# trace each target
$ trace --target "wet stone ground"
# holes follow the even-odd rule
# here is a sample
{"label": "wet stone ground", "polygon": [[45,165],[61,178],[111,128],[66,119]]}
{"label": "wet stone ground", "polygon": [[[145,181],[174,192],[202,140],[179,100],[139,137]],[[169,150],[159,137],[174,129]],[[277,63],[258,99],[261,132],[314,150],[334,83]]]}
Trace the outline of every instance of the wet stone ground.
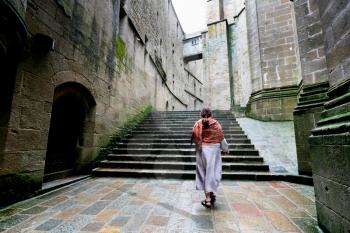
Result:
{"label": "wet stone ground", "polygon": [[148,232],[212,232],[221,233],[239,232],[250,233],[264,232],[268,233],[279,232],[319,232],[317,226],[313,187],[284,182],[263,182],[223,181],[217,193],[217,203],[213,209],[206,209],[199,203],[203,198],[202,192],[194,190],[194,181],[189,180],[130,179],[126,178],[92,178],[32,199],[19,203],[0,211],[0,232],[31,232],[52,232],[56,233],[69,232]]}

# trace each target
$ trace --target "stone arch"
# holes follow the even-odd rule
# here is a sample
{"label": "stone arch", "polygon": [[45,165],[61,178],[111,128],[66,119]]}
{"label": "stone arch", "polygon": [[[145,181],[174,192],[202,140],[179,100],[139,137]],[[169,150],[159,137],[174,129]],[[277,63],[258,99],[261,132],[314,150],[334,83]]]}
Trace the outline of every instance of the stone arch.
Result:
{"label": "stone arch", "polygon": [[89,172],[91,168],[93,148],[93,143],[95,123],[95,109],[96,103],[94,98],[90,91],[83,85],[75,82],[67,82],[55,87],[50,125],[45,163],[45,169],[44,182],[60,178],[79,173]]}

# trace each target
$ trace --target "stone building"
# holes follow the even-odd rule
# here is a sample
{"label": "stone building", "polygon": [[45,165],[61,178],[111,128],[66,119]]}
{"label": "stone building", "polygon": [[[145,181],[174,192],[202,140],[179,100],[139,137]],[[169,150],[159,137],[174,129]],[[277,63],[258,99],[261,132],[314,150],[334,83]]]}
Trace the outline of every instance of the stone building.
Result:
{"label": "stone building", "polygon": [[199,109],[205,105],[215,109],[230,110],[260,120],[294,120],[299,171],[300,175],[313,175],[319,224],[327,232],[350,232],[349,200],[350,136],[349,112],[350,54],[350,2],[345,0],[208,0],[208,30],[191,35],[185,35],[170,0],[46,0],[0,0],[0,188],[18,181],[21,192],[28,193],[40,189],[43,182],[78,172],[89,172],[99,147],[106,144],[114,130],[125,122],[129,115],[137,112],[148,105],[163,111]]}
{"label": "stone building", "polygon": [[247,0],[243,1],[223,0],[208,0],[208,30],[197,36],[202,42],[203,77],[206,96],[204,104],[219,109],[230,109],[237,114],[245,113],[246,116],[261,120],[294,120],[299,174],[304,175],[313,175],[315,186],[319,225],[327,232],[348,232],[350,227],[348,198],[349,194],[349,139],[349,101],[350,13],[350,2],[341,0],[328,1],[324,0]]}
{"label": "stone building", "polygon": [[0,182],[6,184],[22,180],[30,191],[40,189],[43,182],[79,172],[88,172],[100,146],[105,145],[116,128],[124,123],[128,116],[150,105],[159,110],[182,110],[200,108],[203,102],[201,97],[203,82],[198,78],[196,65],[185,65],[183,58],[183,45],[184,33],[171,2],[167,0],[160,1],[78,0],[0,0],[0,57],[1,61],[0,98]]}

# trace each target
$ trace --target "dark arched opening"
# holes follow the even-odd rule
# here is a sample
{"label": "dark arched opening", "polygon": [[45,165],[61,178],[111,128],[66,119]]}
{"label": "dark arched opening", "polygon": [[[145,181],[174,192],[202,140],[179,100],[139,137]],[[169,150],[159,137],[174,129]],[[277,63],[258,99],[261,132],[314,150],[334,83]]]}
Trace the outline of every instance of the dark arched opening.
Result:
{"label": "dark arched opening", "polygon": [[95,110],[95,102],[91,94],[86,88],[79,84],[75,83],[65,83],[55,89],[54,100],[52,110],[50,127],[45,165],[45,172],[44,181],[48,181],[73,175],[78,173],[82,173],[89,169],[92,159],[91,149],[93,145],[94,120]]}
{"label": "dark arched opening", "polygon": [[166,101],[166,111],[169,111],[169,103],[170,102]]}

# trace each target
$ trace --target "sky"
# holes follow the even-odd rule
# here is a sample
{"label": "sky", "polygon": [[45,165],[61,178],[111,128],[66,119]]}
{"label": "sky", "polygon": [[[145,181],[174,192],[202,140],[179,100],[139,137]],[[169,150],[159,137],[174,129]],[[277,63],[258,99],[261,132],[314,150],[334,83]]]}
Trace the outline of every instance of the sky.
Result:
{"label": "sky", "polygon": [[174,7],[184,31],[187,34],[189,34],[206,30],[206,9],[205,5],[206,1],[204,0],[172,0]]}

